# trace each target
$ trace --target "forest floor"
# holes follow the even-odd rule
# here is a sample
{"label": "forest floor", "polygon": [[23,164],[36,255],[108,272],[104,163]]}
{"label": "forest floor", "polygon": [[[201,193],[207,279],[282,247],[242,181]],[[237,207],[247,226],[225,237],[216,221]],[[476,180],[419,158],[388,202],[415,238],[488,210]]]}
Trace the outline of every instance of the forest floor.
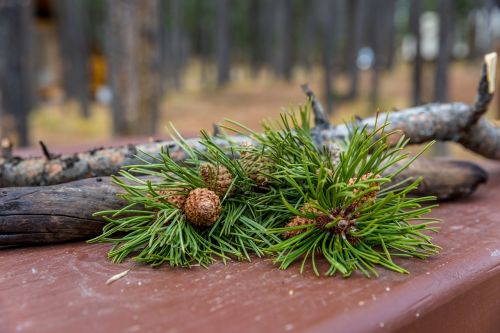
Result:
{"label": "forest floor", "polygon": [[[300,88],[301,83],[308,82],[318,95],[322,95],[321,72],[317,69],[310,72],[297,71],[294,76],[294,80],[290,82],[277,81],[264,71],[252,80],[243,68],[233,71],[234,82],[223,88],[201,87],[199,78],[194,67],[186,77],[182,91],[170,91],[162,101],[160,121],[157,128],[158,134],[155,138],[168,138],[167,127],[170,121],[185,136],[194,136],[202,129],[211,130],[213,123],[218,123],[227,118],[241,122],[257,130],[262,119],[275,119],[284,108],[298,106],[306,100]],[[138,143],[147,138],[111,138],[111,120],[109,108],[96,103],[92,106],[90,119],[84,119],[79,115],[77,103],[53,101],[43,104],[32,113],[30,119],[31,141],[35,143],[42,140],[55,151],[71,146],[83,149],[109,144],[110,141],[121,143]],[[331,120],[337,123],[350,120],[354,115],[365,116],[372,114],[377,110],[390,111],[405,108],[410,105],[411,79],[411,68],[403,64],[382,75],[380,91],[380,100],[376,108],[369,104],[370,80],[371,72],[361,72],[360,97],[354,100],[337,102]],[[454,63],[450,69],[449,86],[449,101],[473,103],[480,70],[480,62],[472,63]],[[432,101],[433,82],[434,80],[432,66],[425,68],[423,79],[424,84],[423,91],[424,101]],[[335,83],[339,95],[346,91],[349,83],[348,78],[340,75]],[[489,112],[489,118],[498,115],[498,102],[495,98]],[[464,155],[463,150],[455,146],[447,150],[455,154]]]}

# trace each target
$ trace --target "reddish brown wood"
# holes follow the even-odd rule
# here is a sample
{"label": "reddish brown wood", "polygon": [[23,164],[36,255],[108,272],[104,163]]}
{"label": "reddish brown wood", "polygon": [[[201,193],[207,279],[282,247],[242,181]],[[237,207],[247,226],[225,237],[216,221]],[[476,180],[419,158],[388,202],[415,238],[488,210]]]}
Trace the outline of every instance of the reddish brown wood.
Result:
{"label": "reddish brown wood", "polygon": [[[443,249],[441,254],[428,261],[409,260],[401,263],[411,271],[411,275],[401,275],[381,269],[379,279],[367,279],[357,274],[350,279],[317,277],[308,272],[300,276],[297,265],[286,271],[277,270],[269,259],[257,259],[250,263],[217,264],[207,269],[197,267],[190,270],[165,267],[154,269],[131,262],[115,266],[106,259],[107,245],[90,245],[79,243],[42,247],[0,250],[0,332],[184,332],[269,332],[292,331],[331,332],[498,332],[500,327],[500,214],[498,208],[498,195],[500,188],[500,165],[486,164],[491,176],[489,184],[481,188],[470,199],[443,204],[433,215],[443,219],[442,230],[434,239]],[[125,269],[131,269],[128,275],[107,286],[104,281]]]}

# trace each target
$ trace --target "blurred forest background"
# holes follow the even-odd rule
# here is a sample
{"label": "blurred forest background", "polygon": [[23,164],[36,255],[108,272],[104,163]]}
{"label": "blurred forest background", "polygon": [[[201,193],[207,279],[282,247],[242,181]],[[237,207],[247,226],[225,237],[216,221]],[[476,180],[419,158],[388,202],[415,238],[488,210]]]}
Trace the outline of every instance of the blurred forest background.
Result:
{"label": "blurred forest background", "polygon": [[[333,120],[338,122],[382,110],[396,110],[423,103],[454,101],[473,102],[483,54],[500,49],[500,1],[486,0],[129,0],[0,0],[0,137],[8,137],[18,146],[31,145],[42,139],[49,146],[80,145],[97,145],[122,136],[124,142],[166,137],[165,127],[172,121],[186,136],[194,136],[200,128],[210,129],[213,123],[228,117],[257,127],[262,118],[277,116],[283,107],[303,103],[306,99],[298,85],[307,81],[322,99]],[[500,117],[500,104],[496,100],[488,117]]]}

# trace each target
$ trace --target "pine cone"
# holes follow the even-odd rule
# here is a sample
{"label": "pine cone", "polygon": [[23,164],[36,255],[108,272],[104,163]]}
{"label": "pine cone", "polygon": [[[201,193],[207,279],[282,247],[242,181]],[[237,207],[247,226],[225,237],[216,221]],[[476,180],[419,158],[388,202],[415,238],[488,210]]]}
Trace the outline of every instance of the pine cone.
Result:
{"label": "pine cone", "polygon": [[303,207],[301,207],[299,211],[304,214],[308,213],[312,213],[318,215],[322,213],[319,209],[317,209],[310,204],[309,203],[305,203]]}
{"label": "pine cone", "polygon": [[[248,149],[256,147],[254,145],[254,144],[249,141],[247,141],[240,144],[241,149],[242,148],[248,148]],[[240,158],[243,159],[252,153],[249,152],[251,151],[243,150],[239,152],[240,154]]]}
{"label": "pine cone", "polygon": [[266,186],[269,180],[265,174],[269,174],[271,171],[272,161],[268,158],[259,154],[253,154],[248,153],[244,154],[240,154],[240,159],[241,165],[247,174],[257,185],[262,187]]}
{"label": "pine cone", "polygon": [[181,209],[183,206],[186,200],[186,196],[173,189],[168,189],[164,190],[157,190],[156,193],[161,196],[168,202],[172,204],[176,207]]}
{"label": "pine cone", "polygon": [[[375,200],[378,193],[380,189],[380,185],[376,182],[373,182],[369,184],[372,191],[371,191],[367,193],[361,198],[353,203],[354,205],[359,206],[364,204],[367,202],[373,203]],[[360,179],[361,181],[365,181],[371,178],[380,178],[380,175],[377,175],[373,176],[373,173],[367,173],[363,175],[362,175]],[[353,185],[358,181],[358,177],[353,177],[348,181],[348,185]],[[353,189],[353,194],[356,194],[359,190],[360,189]]]}
{"label": "pine cone", "polygon": [[206,187],[210,190],[214,192],[222,199],[226,193],[231,185],[233,180],[233,176],[225,166],[220,165],[216,166],[212,164],[206,164],[200,165],[200,173],[205,183]]}
{"label": "pine cone", "polygon": [[[290,220],[286,226],[287,227],[291,227],[302,226],[310,224],[314,224],[314,220],[298,216],[295,216]],[[286,238],[291,238],[298,235],[302,233],[307,229],[303,228],[302,228],[300,229],[286,231],[283,233],[283,237]]]}
{"label": "pine cone", "polygon": [[206,188],[198,188],[191,191],[188,196],[184,205],[184,211],[189,222],[198,226],[210,226],[214,224],[220,216],[221,210],[221,205],[220,200],[216,193]]}

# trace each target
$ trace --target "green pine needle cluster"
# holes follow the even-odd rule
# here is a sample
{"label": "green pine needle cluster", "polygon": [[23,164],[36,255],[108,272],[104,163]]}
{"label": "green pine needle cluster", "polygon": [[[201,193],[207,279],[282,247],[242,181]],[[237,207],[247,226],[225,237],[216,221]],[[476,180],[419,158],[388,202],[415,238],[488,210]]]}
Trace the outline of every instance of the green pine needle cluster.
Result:
{"label": "green pine needle cluster", "polygon": [[[394,133],[385,131],[385,122],[374,131],[352,127],[348,141],[318,147],[313,137],[308,103],[295,114],[283,114],[277,125],[265,123],[262,132],[255,132],[236,122],[228,121],[225,129],[247,137],[251,144],[243,145],[231,144],[222,150],[206,132],[201,134],[202,150],[191,148],[177,132],[177,143],[183,147],[189,157],[181,162],[175,161],[166,150],[155,156],[149,156],[157,162],[130,166],[121,171],[119,177],[114,177],[114,182],[124,190],[122,196],[129,204],[121,209],[95,213],[108,221],[101,235],[91,241],[114,243],[108,255],[113,261],[119,262],[132,255],[135,260],[155,265],[166,263],[172,266],[210,265],[214,260],[250,260],[252,255],[272,255],[280,268],[285,269],[295,262],[300,262],[302,272],[308,261],[317,275],[323,266],[326,275],[342,274],[347,277],[357,270],[368,276],[377,275],[377,265],[402,273],[408,272],[393,259],[413,257],[423,259],[436,253],[440,248],[433,244],[428,233],[437,230],[433,225],[437,220],[424,216],[432,210],[433,197],[408,197],[409,193],[418,186],[420,179],[410,180],[395,184],[391,181],[415,160],[402,151],[408,141],[402,138],[395,144],[389,145],[388,140]],[[232,175],[230,187],[220,199],[222,210],[216,222],[210,227],[200,227],[189,222],[183,209],[169,200],[170,196],[186,196],[194,189],[208,187],[199,170],[206,163],[215,166],[222,166]]]}

